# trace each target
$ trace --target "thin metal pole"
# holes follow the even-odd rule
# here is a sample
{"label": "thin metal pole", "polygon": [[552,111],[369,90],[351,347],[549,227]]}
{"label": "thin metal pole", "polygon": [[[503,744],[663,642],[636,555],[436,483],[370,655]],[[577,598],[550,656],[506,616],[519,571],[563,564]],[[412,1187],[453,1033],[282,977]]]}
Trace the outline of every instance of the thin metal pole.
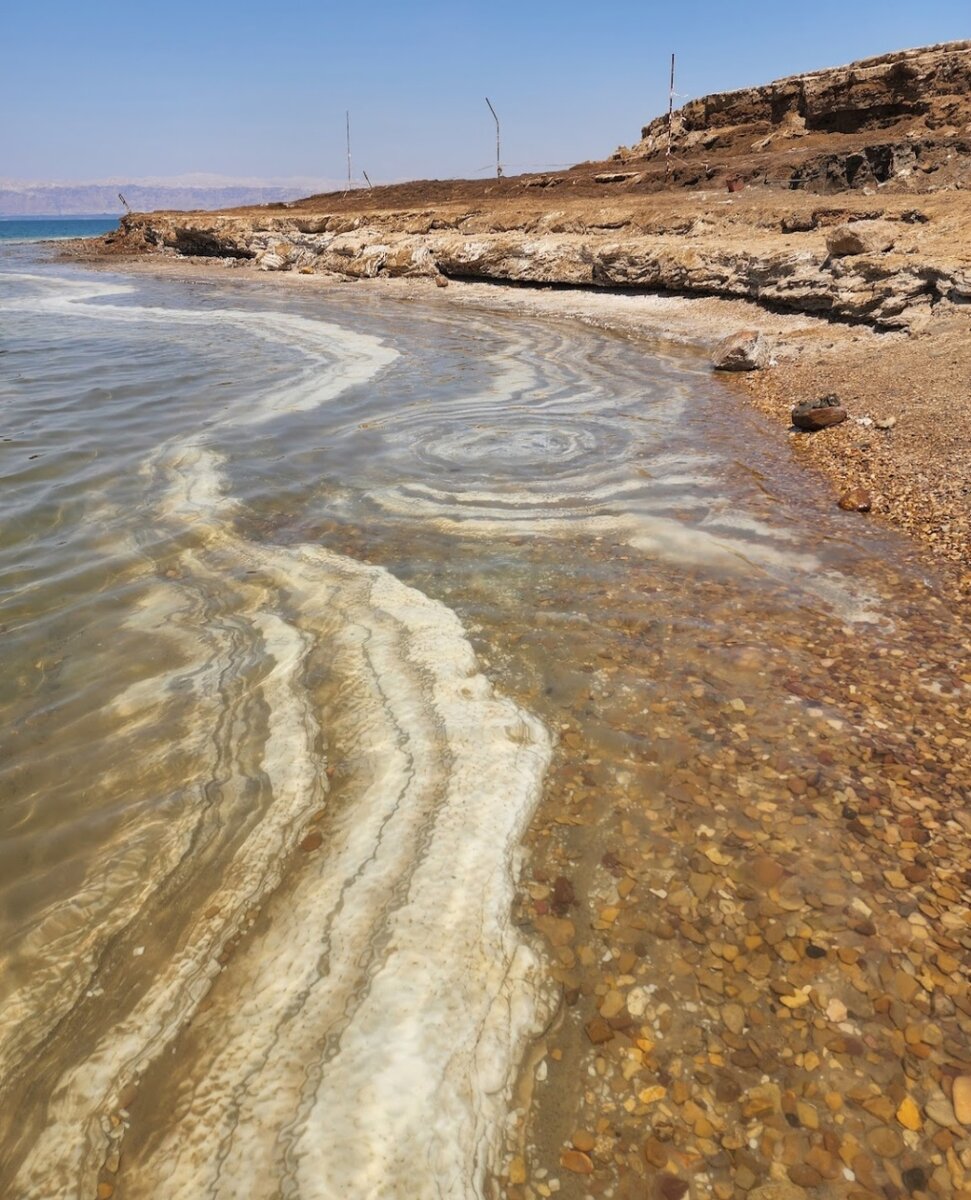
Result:
{"label": "thin metal pole", "polygon": [[373,186],[367,174],[367,172],[362,169],[362,173],[365,180],[370,190],[373,190]]}
{"label": "thin metal pole", "polygon": [[[672,52],[671,59],[669,94],[669,105],[667,129],[667,141],[666,158],[670,157],[672,149],[673,106],[675,93],[674,89],[675,81],[675,54]],[[666,166],[666,171],[671,168],[669,162]]]}
{"label": "thin metal pole", "polygon": [[503,175],[501,164],[500,149],[500,124],[498,116],[490,100],[486,96],[486,102],[494,118],[496,125],[496,171],[497,179],[501,179]]}
{"label": "thin metal pole", "polygon": [[346,136],[347,158],[347,191],[351,190],[352,182],[352,169],[351,150],[350,133],[349,110],[346,113]]}

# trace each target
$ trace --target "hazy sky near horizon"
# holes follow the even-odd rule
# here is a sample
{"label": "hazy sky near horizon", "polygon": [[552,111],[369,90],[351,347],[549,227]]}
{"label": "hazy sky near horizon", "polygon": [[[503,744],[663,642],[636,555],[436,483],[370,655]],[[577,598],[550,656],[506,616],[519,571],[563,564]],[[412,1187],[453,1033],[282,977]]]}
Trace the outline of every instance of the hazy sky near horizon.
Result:
{"label": "hazy sky near horizon", "polygon": [[0,178],[78,180],[210,172],[228,176],[341,178],[345,175],[344,112],[351,111],[355,175],[365,168],[372,180],[483,175],[494,169],[494,127],[483,98],[489,94],[503,121],[503,157],[508,171],[541,169],[602,156],[638,138],[640,126],[666,108],[669,54],[678,53],[677,90],[685,99],[906,47],[971,37],[971,4],[966,0],[823,0],[794,5],[781,0],[602,0],[598,3],[534,0],[333,3],[298,0],[275,8],[216,0],[174,0],[157,7],[96,0],[28,4],[11,0],[0,29]]}

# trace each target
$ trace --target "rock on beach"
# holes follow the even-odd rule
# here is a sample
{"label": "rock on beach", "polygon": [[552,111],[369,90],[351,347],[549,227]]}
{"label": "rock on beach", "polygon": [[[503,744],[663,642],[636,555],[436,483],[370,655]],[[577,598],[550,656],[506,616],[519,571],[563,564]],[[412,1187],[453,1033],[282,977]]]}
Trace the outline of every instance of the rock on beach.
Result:
{"label": "rock on beach", "polygon": [[768,363],[770,350],[768,339],[759,331],[740,331],[725,338],[716,347],[712,356],[712,364],[715,370],[732,372],[739,371],[751,371],[763,369]]}
{"label": "rock on beach", "polygon": [[804,432],[814,432],[841,423],[847,419],[847,412],[840,404],[838,397],[831,395],[820,399],[799,404],[792,409],[791,418],[793,426]]}
{"label": "rock on beach", "polygon": [[870,512],[872,508],[872,499],[869,493],[865,489],[857,487],[846,490],[841,495],[838,501],[838,506],[841,510],[864,513]]}
{"label": "rock on beach", "polygon": [[894,246],[894,239],[887,226],[881,222],[860,221],[837,226],[826,237],[826,248],[831,257],[845,257],[886,252]]}

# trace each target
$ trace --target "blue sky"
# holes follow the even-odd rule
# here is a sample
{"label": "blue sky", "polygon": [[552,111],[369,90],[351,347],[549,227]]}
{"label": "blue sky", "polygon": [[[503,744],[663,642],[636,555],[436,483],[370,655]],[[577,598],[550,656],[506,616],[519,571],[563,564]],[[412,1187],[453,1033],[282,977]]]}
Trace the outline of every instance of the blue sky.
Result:
{"label": "blue sky", "polygon": [[350,108],[355,162],[375,180],[486,174],[494,157],[493,128],[483,97],[488,93],[503,120],[504,156],[510,171],[565,164],[606,154],[637,139],[640,126],[665,107],[670,51],[678,52],[677,91],[691,97],[914,45],[971,37],[970,0],[812,0],[808,3],[711,0],[602,0],[598,3],[493,0],[401,2],[245,4],[214,0],[149,5],[88,0],[28,4],[10,0],[0,27],[0,178],[87,179],[214,173],[227,176],[340,178],[344,172],[344,110]]}

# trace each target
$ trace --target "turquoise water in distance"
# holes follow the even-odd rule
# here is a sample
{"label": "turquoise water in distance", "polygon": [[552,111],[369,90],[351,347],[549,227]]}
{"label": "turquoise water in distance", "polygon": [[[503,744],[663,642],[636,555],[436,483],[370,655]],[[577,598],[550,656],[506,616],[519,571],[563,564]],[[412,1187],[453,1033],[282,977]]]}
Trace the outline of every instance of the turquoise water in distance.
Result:
{"label": "turquoise water in distance", "polygon": [[0,240],[31,241],[64,238],[71,238],[100,235],[118,227],[118,218],[111,216],[96,216],[92,217],[66,217],[62,218],[42,217],[18,218],[0,218]]}

